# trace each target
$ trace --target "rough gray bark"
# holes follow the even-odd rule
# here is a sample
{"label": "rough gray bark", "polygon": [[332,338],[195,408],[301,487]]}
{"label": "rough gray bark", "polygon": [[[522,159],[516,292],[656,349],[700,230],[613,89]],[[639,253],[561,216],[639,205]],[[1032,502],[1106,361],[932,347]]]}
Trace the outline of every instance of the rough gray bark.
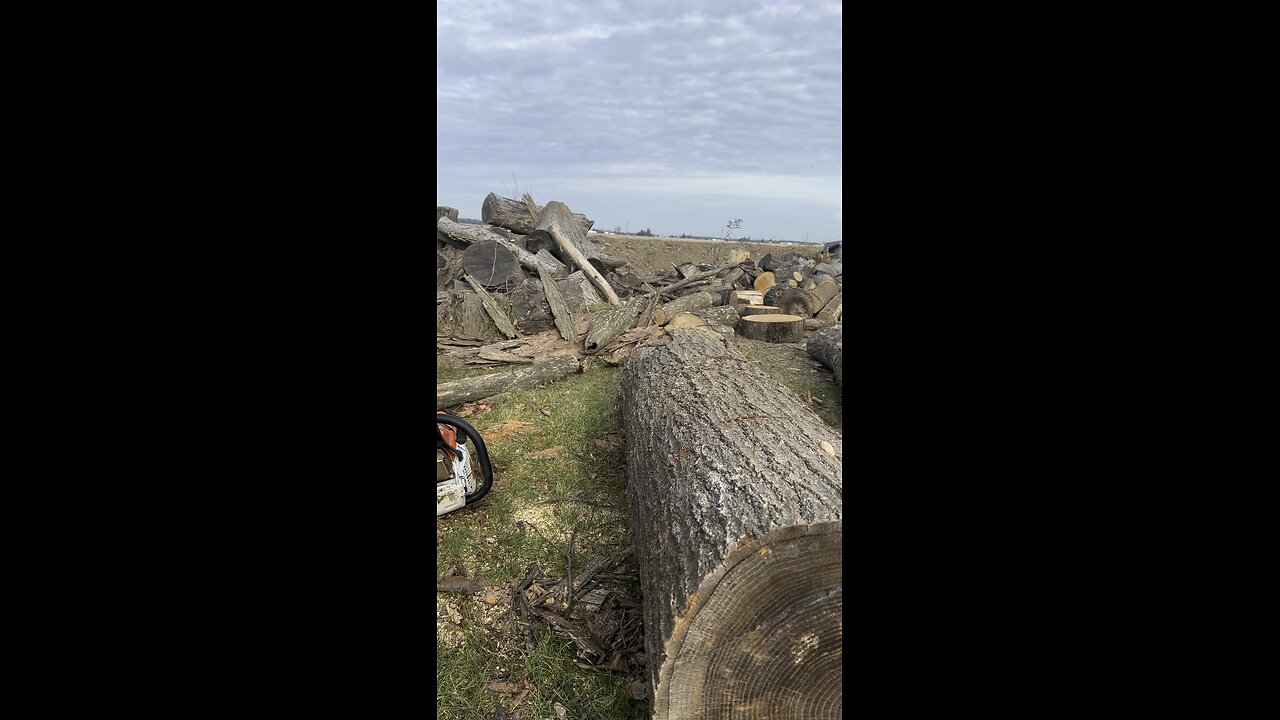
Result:
{"label": "rough gray bark", "polygon": [[505,371],[437,384],[437,409],[442,410],[464,403],[515,390],[528,389],[544,383],[562,378],[580,368],[577,359],[568,355],[558,355],[541,362]]}
{"label": "rough gray bark", "polygon": [[556,223],[568,240],[583,256],[588,262],[599,254],[594,244],[587,241],[585,233],[575,221],[569,207],[560,201],[550,201],[541,211],[536,226],[529,231],[526,238],[526,246],[532,253],[545,248],[567,265],[572,263],[572,258],[559,247],[549,230],[552,223]]}
{"label": "rough gray bark", "polygon": [[810,336],[806,344],[806,350],[809,355],[818,360],[833,371],[837,385],[842,386],[842,324],[837,324],[814,331]]}
{"label": "rough gray bark", "polygon": [[503,336],[484,309],[482,299],[473,292],[448,292],[445,302],[440,302],[441,293],[437,293],[437,305],[436,328],[437,333],[462,338],[485,340],[497,339]]}
{"label": "rough gray bark", "polygon": [[632,327],[637,317],[647,302],[647,298],[633,298],[621,306],[608,308],[594,315],[584,343],[584,352],[588,354],[598,353],[610,345],[614,339]]}
{"label": "rough gray bark", "polygon": [[671,318],[680,313],[708,307],[716,304],[717,298],[705,292],[697,291],[671,301],[655,309],[652,318],[653,324],[663,325]]}
{"label": "rough gray bark", "polygon": [[808,293],[796,287],[782,285],[773,287],[764,295],[764,304],[780,308],[782,313],[807,317],[814,315],[822,306],[812,307],[817,298],[811,298]]}
{"label": "rough gray bark", "polygon": [[763,314],[742,317],[736,326],[738,334],[746,338],[763,342],[782,343],[800,342],[804,340],[804,328],[803,317],[788,314]]}
{"label": "rough gray bark", "polygon": [[519,332],[494,300],[478,282],[469,275],[464,275],[463,278],[480,298],[484,309],[493,320],[498,329],[509,338],[521,337]]}
{"label": "rough gray bark", "polygon": [[548,301],[547,286],[535,279],[528,279],[508,293],[503,294],[503,298],[510,304],[512,320],[518,329],[527,334],[548,330],[554,327],[553,318]]}
{"label": "rough gray bark", "polygon": [[487,289],[511,286],[523,282],[524,278],[520,273],[515,255],[507,248],[495,241],[480,241],[472,244],[463,254],[463,264],[465,271]]}
{"label": "rough gray bark", "polygon": [[437,238],[451,240],[464,249],[468,246],[477,242],[492,241],[499,239],[508,240],[505,237],[482,225],[459,223],[447,217],[439,217],[437,221]]}
{"label": "rough gray bark", "polygon": [[[524,201],[511,199],[490,193],[482,203],[481,220],[487,224],[503,227],[523,235],[528,234],[538,226],[537,218],[544,208],[534,204],[532,211]],[[572,214],[583,235],[594,225],[594,221],[581,214]]]}
{"label": "rough gray bark", "polygon": [[693,311],[695,315],[705,318],[711,323],[730,327],[734,327],[740,315],[737,309],[729,305],[711,307]]}
{"label": "rough gray bark", "polygon": [[451,220],[457,222],[459,215],[459,211],[458,209],[445,206],[437,206],[437,218],[443,217],[447,217]]}
{"label": "rough gray bark", "polygon": [[562,280],[558,281],[556,285],[566,302],[574,313],[578,313],[588,306],[604,302],[592,285],[581,271],[577,271]]}
{"label": "rough gray bark", "polygon": [[539,270],[540,277],[549,306],[555,321],[555,326],[563,339],[572,342],[576,341],[576,332],[574,328],[574,320],[572,312],[560,292],[550,274],[544,270]]}
{"label": "rough gray bark", "polygon": [[840,718],[842,709],[841,438],[781,384],[769,377],[719,337],[691,328],[638,347],[624,365],[620,394],[627,444],[628,500],[642,587],[653,718]]}
{"label": "rough gray bark", "polygon": [[552,221],[548,226],[547,230],[555,242],[558,249],[572,261],[572,265],[581,268],[582,272],[592,281],[605,297],[609,303],[616,306],[622,304],[613,289],[592,263],[581,251],[581,246],[591,246],[585,242],[578,244],[578,239],[564,232],[558,222]]}

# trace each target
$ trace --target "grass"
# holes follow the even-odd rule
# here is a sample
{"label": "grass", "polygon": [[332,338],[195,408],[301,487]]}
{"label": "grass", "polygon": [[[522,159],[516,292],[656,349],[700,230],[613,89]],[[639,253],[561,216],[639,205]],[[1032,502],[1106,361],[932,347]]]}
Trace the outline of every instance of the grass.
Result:
{"label": "grass", "polygon": [[[494,467],[494,488],[484,501],[438,518],[437,576],[457,566],[490,588],[524,576],[531,563],[540,563],[554,578],[563,576],[569,532],[574,531],[573,564],[578,569],[593,557],[610,554],[631,543],[625,488],[625,452],[616,402],[622,368],[594,365],[586,374],[575,374],[541,388],[509,393],[493,399],[491,408],[466,417],[484,438]],[[490,608],[474,596],[437,594],[438,603],[452,603],[461,611],[462,625],[445,625],[437,638],[437,717],[452,720],[496,717],[555,718],[555,703],[565,707],[568,717],[607,720],[638,720],[648,717],[648,703],[630,698],[629,688],[640,676],[579,668],[576,645],[539,624],[527,644],[523,628],[507,622],[508,586],[495,588],[504,600]],[[762,369],[802,397],[807,392],[822,401],[811,406],[830,426],[841,427],[841,395],[829,372],[813,368],[804,352],[795,347],[739,340],[737,348]],[[437,369],[437,382],[504,370],[499,368],[458,367],[442,361]],[[527,680],[530,690],[513,709],[514,695],[489,689],[491,681],[521,685]],[[498,704],[507,712],[495,716]]]}

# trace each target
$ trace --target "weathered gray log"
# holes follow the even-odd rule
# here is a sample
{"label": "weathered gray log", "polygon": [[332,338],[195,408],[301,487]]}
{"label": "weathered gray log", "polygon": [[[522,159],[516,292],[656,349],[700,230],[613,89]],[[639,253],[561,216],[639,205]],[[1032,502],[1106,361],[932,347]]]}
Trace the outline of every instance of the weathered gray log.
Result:
{"label": "weathered gray log", "polygon": [[[581,252],[579,245],[575,244],[576,238],[566,235],[558,223],[553,221],[549,224],[548,231],[555,241],[558,248],[571,260],[573,265],[581,268],[582,272],[591,280],[602,293],[609,303],[616,306],[622,303],[612,288],[598,271]],[[557,203],[552,202],[549,206]]]}
{"label": "weathered gray log", "polygon": [[473,292],[447,292],[448,298],[446,302],[439,302],[440,293],[438,293],[436,324],[437,332],[457,337],[484,340],[496,339],[503,336],[484,309],[482,299]]}
{"label": "weathered gray log", "polygon": [[737,309],[730,305],[710,307],[694,311],[692,312],[698,316],[706,319],[713,324],[726,326],[731,328],[735,326],[740,315]]}
{"label": "weathered gray log", "polygon": [[524,282],[515,255],[507,248],[495,241],[480,241],[472,244],[463,254],[463,265],[466,272],[483,286],[489,289],[505,288]]}
{"label": "weathered gray log", "polygon": [[439,217],[437,221],[437,237],[454,241],[464,248],[477,242],[492,241],[506,238],[485,226],[465,223],[459,223],[447,217]]}
{"label": "weathered gray log", "polygon": [[764,305],[744,305],[739,307],[739,313],[741,317],[744,317],[757,315],[782,314],[782,310],[774,306]]}
{"label": "weathered gray log", "polygon": [[760,258],[760,259],[755,265],[763,271],[771,271],[780,264],[778,262],[771,253],[769,253]]}
{"label": "weathered gray log", "polygon": [[548,300],[547,286],[537,279],[530,278],[501,297],[510,304],[511,318],[518,329],[527,334],[539,332],[555,328]]}
{"label": "weathered gray log", "polygon": [[716,298],[705,292],[697,291],[671,301],[655,309],[652,318],[652,323],[658,325],[664,325],[669,319],[682,312],[690,311],[708,307],[716,304]]}
{"label": "weathered gray log", "polygon": [[447,217],[451,220],[457,222],[459,215],[459,211],[458,209],[446,206],[437,206],[437,218],[443,217]]}
{"label": "weathered gray log", "polygon": [[637,297],[620,306],[608,308],[594,315],[584,343],[584,353],[595,354],[605,349],[620,335],[632,327],[638,315],[644,308],[648,301],[648,297]]}
{"label": "weathered gray log", "polygon": [[840,293],[840,285],[833,280],[829,280],[824,282],[816,283],[810,292],[819,298],[818,306],[812,310],[814,314],[821,310],[831,299]]}
{"label": "weathered gray log", "polygon": [[571,310],[564,299],[551,276],[547,271],[540,269],[539,274],[550,309],[554,318],[556,328],[563,339],[572,342],[576,341],[576,332],[574,328],[574,318]]}
{"label": "weathered gray log", "polygon": [[588,306],[604,302],[581,270],[571,274],[564,279],[557,282],[556,285],[564,299],[574,313],[578,313]]}
{"label": "weathered gray log", "polygon": [[[584,263],[598,256],[599,252],[594,244],[587,241],[585,234],[574,220],[573,215],[567,205],[558,201],[552,201],[542,208],[536,226],[527,233],[526,246],[532,253],[544,248],[568,265],[574,262],[570,253],[561,248],[550,232],[550,226],[555,222],[569,242],[585,259]],[[576,269],[583,269],[580,264]]]}
{"label": "weathered gray log", "polygon": [[516,390],[528,389],[547,382],[559,379],[577,370],[579,366],[577,359],[569,355],[557,355],[542,362],[501,372],[437,384],[437,409],[441,410],[464,403]]}
{"label": "weathered gray log", "polygon": [[833,371],[837,385],[842,386],[842,324],[835,324],[815,331],[810,334],[806,344],[806,350],[809,355],[818,360]]}
{"label": "weathered gray log", "polygon": [[[526,202],[507,198],[490,193],[482,203],[481,220],[487,224],[503,227],[523,235],[528,234],[538,226],[538,216],[544,208],[534,204],[532,211]],[[579,213],[572,214],[584,235],[594,225],[594,221]]]}
{"label": "weathered gray log", "polygon": [[787,343],[800,342],[804,340],[804,326],[802,317],[788,314],[765,314],[741,317],[736,327],[738,334],[746,338],[759,341],[775,343]]}
{"label": "weathered gray log", "polygon": [[672,330],[670,337],[639,346],[625,362],[621,382],[621,408],[627,442],[628,501],[641,582],[652,719],[731,717],[751,719],[842,718],[842,489],[840,437],[780,383],[770,378],[724,341],[700,329]]}
{"label": "weathered gray log", "polygon": [[626,265],[626,261],[609,255],[601,254],[597,254],[595,257],[587,259],[601,275],[605,275],[611,270],[622,267]]}
{"label": "weathered gray log", "polygon": [[540,267],[545,269],[554,277],[558,278],[567,276],[569,273],[568,267],[548,251],[544,249],[537,252],[534,256],[536,262]]}
{"label": "weathered gray log", "polygon": [[840,276],[842,272],[842,263],[838,260],[817,264],[814,268],[815,273],[825,273],[834,276]]}
{"label": "weathered gray log", "polygon": [[509,338],[514,338],[522,336],[507,316],[501,310],[498,305],[482,286],[482,285],[469,275],[464,275],[463,278],[481,299],[484,308],[500,331]]}
{"label": "weathered gray log", "polygon": [[813,316],[822,306],[812,307],[817,300],[797,287],[783,285],[772,288],[764,295],[764,304],[779,307],[782,313],[807,317]]}
{"label": "weathered gray log", "polygon": [[837,293],[817,314],[816,318],[827,321],[836,321],[841,319],[842,307],[842,295]]}

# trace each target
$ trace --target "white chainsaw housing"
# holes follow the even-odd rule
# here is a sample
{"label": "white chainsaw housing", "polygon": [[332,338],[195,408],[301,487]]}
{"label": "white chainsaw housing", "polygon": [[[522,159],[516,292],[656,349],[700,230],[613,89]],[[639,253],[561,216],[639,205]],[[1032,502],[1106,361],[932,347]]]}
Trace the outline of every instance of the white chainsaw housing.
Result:
{"label": "white chainsaw housing", "polygon": [[475,481],[469,458],[469,454],[463,445],[459,444],[455,449],[456,457],[452,464],[452,476],[446,480],[437,482],[437,517],[465,506],[466,502],[466,496],[475,492]]}

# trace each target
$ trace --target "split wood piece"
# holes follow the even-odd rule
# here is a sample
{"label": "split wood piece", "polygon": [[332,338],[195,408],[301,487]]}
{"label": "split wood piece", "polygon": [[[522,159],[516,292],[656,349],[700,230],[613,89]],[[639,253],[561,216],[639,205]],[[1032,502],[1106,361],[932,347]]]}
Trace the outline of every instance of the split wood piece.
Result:
{"label": "split wood piece", "polygon": [[507,286],[512,283],[513,276],[520,276],[518,281],[522,282],[515,255],[496,241],[480,241],[472,244],[463,254],[463,265],[465,272],[486,288],[490,289]]}
{"label": "split wood piece", "polygon": [[765,294],[765,304],[780,308],[782,313],[796,315],[803,317],[809,317],[815,314],[821,307],[816,297],[796,287],[777,286]]}
{"label": "split wood piece", "polygon": [[615,341],[595,356],[610,365],[619,365],[630,355],[633,350],[651,340],[655,340],[665,336],[664,327],[651,325],[631,330],[618,337]]}
{"label": "split wood piece", "polygon": [[558,614],[536,607],[530,607],[529,611],[547,622],[555,628],[565,632],[574,641],[586,651],[599,657],[603,657],[607,654],[597,641],[595,641],[587,631],[578,627]]}
{"label": "split wood piece", "polygon": [[833,280],[828,280],[827,282],[815,283],[814,287],[808,291],[818,298],[818,304],[814,311],[815,314],[823,308],[834,297],[840,293],[840,285]]}
{"label": "split wood piece", "polygon": [[562,338],[572,343],[576,341],[573,313],[565,301],[550,273],[539,267],[539,277],[557,329]]}
{"label": "split wood piece", "polygon": [[532,358],[519,356],[485,347],[477,349],[476,356],[480,359],[500,363],[525,364],[531,364],[535,362]]}
{"label": "split wood piece", "polygon": [[[716,307],[697,311],[680,313],[669,320],[664,327],[667,332],[679,329],[699,329],[725,337],[733,337],[736,333],[734,326],[738,316],[732,308],[724,307]],[[732,315],[731,321],[728,314],[715,311],[728,310]]]}
{"label": "split wood piece", "polygon": [[776,285],[776,278],[773,272],[766,271],[759,274],[755,279],[753,283],[753,288],[759,292],[764,292]]}
{"label": "split wood piece", "polygon": [[585,259],[596,258],[599,253],[595,245],[587,240],[585,234],[577,224],[568,206],[558,201],[552,201],[542,208],[537,225],[526,237],[525,242],[526,248],[533,252],[543,248],[547,249],[568,265],[572,256],[564,251],[550,233],[550,227],[553,223],[557,225],[565,237]]}
{"label": "split wood piece", "polygon": [[837,294],[817,313],[817,318],[828,321],[836,321],[841,319],[842,303],[842,294]]}
{"label": "split wood piece", "polygon": [[[557,224],[553,222],[548,228],[549,232],[559,247],[601,291],[610,304],[617,306],[622,304],[613,289],[603,277],[578,250],[576,246],[566,237]],[[549,206],[555,203],[548,203]]]}
{"label": "split wood piece", "polygon": [[711,324],[709,320],[692,312],[682,312],[669,319],[665,325],[667,332],[680,329],[695,329],[700,328],[709,331]]}
{"label": "split wood piece", "polygon": [[512,338],[517,338],[521,336],[510,320],[501,310],[496,302],[476,279],[467,274],[462,277],[473,289],[480,298],[484,309],[493,320],[498,329],[506,336]]}
{"label": "split wood piece", "polygon": [[763,305],[763,293],[753,290],[734,290],[730,295],[728,304],[740,309],[744,305]]}
{"label": "split wood piece", "polygon": [[647,303],[647,298],[633,298],[624,305],[604,310],[594,315],[583,346],[584,352],[590,354],[598,353],[608,346],[620,335],[632,327],[636,319]]}
{"label": "split wood piece", "polygon": [[717,299],[708,293],[701,291],[697,291],[671,301],[655,309],[652,318],[652,324],[663,325],[678,313],[709,307],[715,304]]}
{"label": "split wood piece", "polygon": [[751,719],[776,718],[842,717],[842,490],[840,437],[782,384],[765,374],[724,341],[700,330],[675,330],[667,340],[639,346],[624,366],[620,385],[622,414],[627,441],[627,495],[641,582],[652,717],[661,720],[723,715]]}
{"label": "split wood piece", "polygon": [[717,275],[727,284],[731,286],[736,285],[737,281],[745,275],[745,271],[740,267],[734,267],[726,272]]}
{"label": "split wood piece", "polygon": [[533,255],[535,262],[543,268],[547,269],[554,278],[562,278],[569,274],[568,267],[546,249],[542,249]]}
{"label": "split wood piece", "polygon": [[759,341],[775,343],[787,343],[800,342],[804,340],[804,317],[786,314],[767,314],[741,317],[736,327],[737,332],[743,337]]}
{"label": "split wood piece", "polygon": [[746,305],[739,308],[740,315],[744,317],[749,316],[775,314],[782,314],[782,310],[775,306],[763,305]]}
{"label": "split wood piece", "polygon": [[[525,236],[537,227],[538,218],[543,208],[537,205],[527,193],[519,200],[498,196],[491,192],[482,203],[481,220],[488,224],[505,228]],[[584,235],[595,223],[582,214],[576,212],[573,216]]]}
{"label": "split wood piece", "polygon": [[833,371],[837,385],[842,386],[842,324],[837,324],[814,331],[810,336],[806,344],[806,351],[812,357],[818,360]]}
{"label": "split wood piece", "polygon": [[446,206],[437,206],[437,218],[443,217],[447,217],[451,220],[457,222],[459,215],[459,211],[458,209]]}
{"label": "split wood piece", "polygon": [[437,384],[437,410],[443,410],[468,402],[501,394],[510,391],[527,389],[562,378],[579,369],[578,359],[570,355],[558,355],[541,362],[500,372]]}

